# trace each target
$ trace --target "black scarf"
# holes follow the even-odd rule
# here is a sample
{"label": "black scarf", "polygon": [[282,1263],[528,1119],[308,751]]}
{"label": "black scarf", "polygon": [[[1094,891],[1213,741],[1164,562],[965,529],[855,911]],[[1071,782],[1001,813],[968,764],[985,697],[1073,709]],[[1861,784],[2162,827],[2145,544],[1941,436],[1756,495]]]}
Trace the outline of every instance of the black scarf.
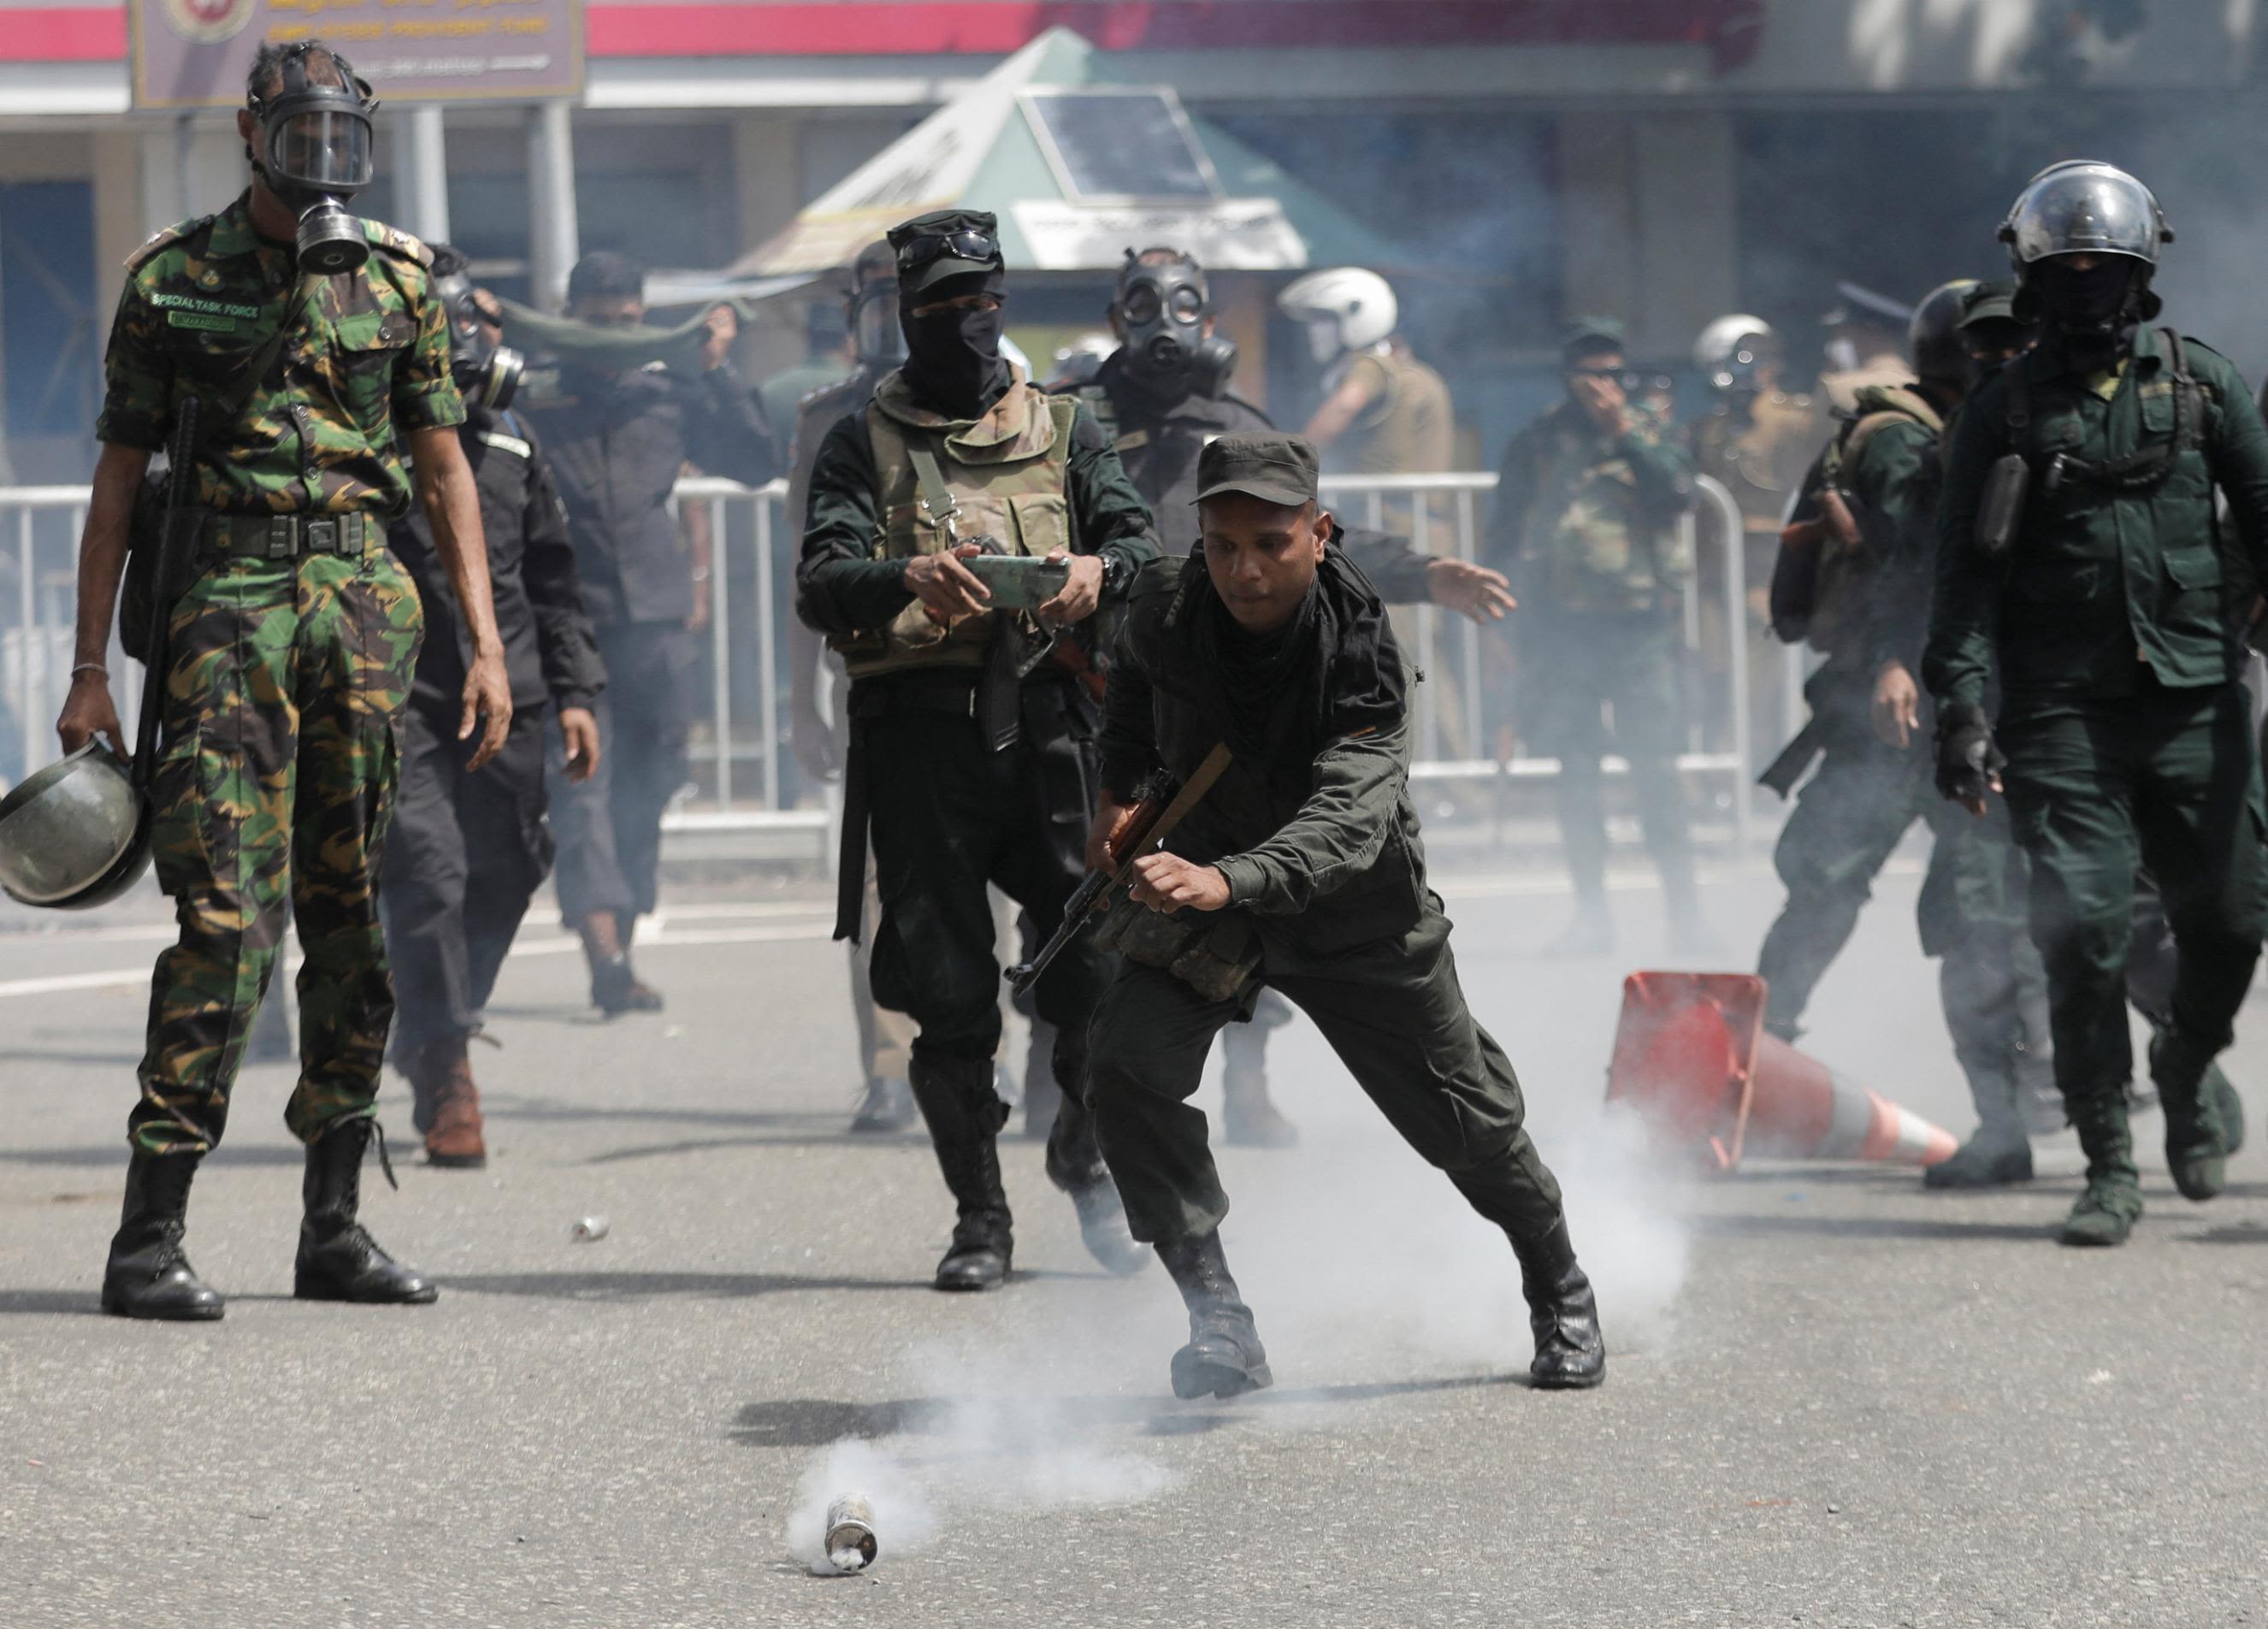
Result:
{"label": "black scarf", "polygon": [[917,395],[949,418],[977,420],[1005,393],[1012,380],[1009,364],[998,354],[1005,313],[950,306],[917,317],[910,313],[913,304],[930,304],[974,292],[1001,293],[1005,283],[1001,275],[994,272],[950,278],[918,294],[901,293],[900,322],[909,352],[902,372]]}

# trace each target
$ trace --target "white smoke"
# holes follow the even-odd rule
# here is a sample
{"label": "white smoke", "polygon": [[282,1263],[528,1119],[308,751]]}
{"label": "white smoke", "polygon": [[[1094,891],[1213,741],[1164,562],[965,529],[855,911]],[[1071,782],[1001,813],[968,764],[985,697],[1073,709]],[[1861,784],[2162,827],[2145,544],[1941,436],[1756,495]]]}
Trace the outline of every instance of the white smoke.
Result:
{"label": "white smoke", "polygon": [[[784,1538],[791,1557],[816,1574],[836,1573],[824,1553],[824,1525],[830,1501],[849,1493],[864,1497],[873,1511],[880,1561],[924,1551],[939,1539],[941,1510],[976,1509],[1005,1513],[1124,1504],[1148,1499],[1172,1485],[1174,1475],[1146,1456],[1107,1445],[1097,1438],[1152,1411],[1153,1397],[1035,1396],[1035,1376],[1108,1382],[1105,1345],[1123,1354],[1126,1343],[1095,1319],[1084,1318],[1044,1341],[1035,1336],[1009,1347],[969,1352],[933,1342],[909,1351],[902,1367],[929,1394],[886,1436],[840,1440],[820,1451],[800,1478]],[[1168,1323],[1159,1330],[1178,1345],[1178,1327]],[[1123,1285],[1110,1285],[1122,1306],[1130,1299]]]}

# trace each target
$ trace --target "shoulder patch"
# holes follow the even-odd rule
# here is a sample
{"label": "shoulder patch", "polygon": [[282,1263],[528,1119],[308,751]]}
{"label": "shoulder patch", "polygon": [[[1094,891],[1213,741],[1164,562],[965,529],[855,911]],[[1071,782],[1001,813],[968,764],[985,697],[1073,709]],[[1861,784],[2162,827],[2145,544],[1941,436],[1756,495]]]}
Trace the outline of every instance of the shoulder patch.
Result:
{"label": "shoulder patch", "polygon": [[215,217],[208,215],[178,222],[154,233],[134,250],[124,262],[125,269],[130,274],[137,271],[151,259],[165,248],[209,225]]}
{"label": "shoulder patch", "polygon": [[372,244],[430,269],[434,259],[432,249],[420,239],[383,222],[366,218],[363,222],[365,235]]}

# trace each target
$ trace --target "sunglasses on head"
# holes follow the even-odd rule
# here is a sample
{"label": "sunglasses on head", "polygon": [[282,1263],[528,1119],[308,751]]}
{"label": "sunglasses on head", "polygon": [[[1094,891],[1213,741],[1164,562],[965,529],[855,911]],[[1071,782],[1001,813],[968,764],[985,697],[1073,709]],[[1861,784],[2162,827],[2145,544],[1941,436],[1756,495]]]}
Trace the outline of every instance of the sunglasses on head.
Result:
{"label": "sunglasses on head", "polygon": [[917,270],[942,258],[950,257],[975,262],[990,262],[998,257],[998,245],[994,236],[970,229],[949,233],[924,234],[911,238],[897,251],[897,263],[902,273]]}

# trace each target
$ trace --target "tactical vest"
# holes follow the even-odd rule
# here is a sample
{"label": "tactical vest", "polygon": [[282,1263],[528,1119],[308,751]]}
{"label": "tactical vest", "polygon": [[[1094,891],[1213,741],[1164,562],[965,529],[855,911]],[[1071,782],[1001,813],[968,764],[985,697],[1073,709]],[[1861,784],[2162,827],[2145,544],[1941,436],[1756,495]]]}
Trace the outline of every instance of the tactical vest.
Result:
{"label": "tactical vest", "polygon": [[1806,641],[1815,651],[1831,659],[1862,657],[1867,623],[1867,604],[1882,564],[1867,532],[1880,518],[1858,512],[1840,483],[1842,474],[1857,461],[1872,438],[1888,425],[1901,422],[1918,423],[1934,436],[1942,432],[1944,419],[1928,402],[1908,387],[1867,386],[1859,391],[1854,412],[1821,454],[1804,486],[1814,497],[1798,509],[1813,516],[1790,529],[1808,528],[1819,554]]}
{"label": "tactical vest", "polygon": [[[1045,394],[1020,378],[982,420],[949,420],[917,403],[899,372],[886,376],[865,410],[876,469],[879,527],[872,557],[901,560],[944,551],[959,542],[987,542],[999,552],[1037,557],[1071,548],[1074,536],[1066,483],[1077,401]],[[998,613],[983,613],[940,627],[917,600],[884,628],[832,641],[853,681],[916,668],[981,667],[994,635]],[[951,500],[950,533],[924,493],[924,461],[934,461],[933,480]]]}

